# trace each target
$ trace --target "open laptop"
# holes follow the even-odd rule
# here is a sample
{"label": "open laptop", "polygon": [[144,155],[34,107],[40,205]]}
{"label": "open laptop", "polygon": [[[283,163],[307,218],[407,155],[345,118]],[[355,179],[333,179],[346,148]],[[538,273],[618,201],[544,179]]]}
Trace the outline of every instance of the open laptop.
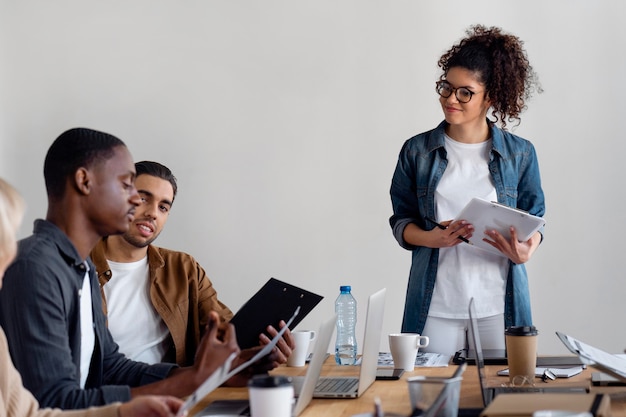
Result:
{"label": "open laptop", "polygon": [[376,377],[379,347],[380,343],[385,303],[386,287],[369,296],[368,300],[363,347],[362,352],[359,377],[322,377],[318,382],[313,395],[316,398],[356,398],[361,396],[371,385],[374,381]]}
{"label": "open laptop", "polygon": [[556,333],[559,338],[570,351],[575,354],[585,363],[590,365],[612,376],[621,381],[626,382],[626,359],[617,355],[608,353],[602,350],[582,342],[566,334],[557,331]]}
{"label": "open laptop", "polygon": [[[313,353],[304,377],[294,377],[294,390],[298,398],[292,410],[292,416],[295,417],[299,416],[312,400],[315,387],[319,379],[324,361],[325,361],[331,338],[334,332],[336,321],[336,316],[334,315],[321,324],[316,339],[314,346]],[[210,404],[196,415],[197,417],[212,416],[250,416],[249,400],[217,400]]]}
{"label": "open laptop", "polygon": [[469,304],[469,329],[472,342],[472,346],[476,354],[476,362],[477,370],[483,403],[485,407],[490,404],[494,397],[501,393],[543,393],[547,392],[554,393],[584,393],[588,391],[587,387],[561,386],[520,386],[514,387],[510,386],[488,387],[485,366],[478,328],[478,325],[473,297]]}

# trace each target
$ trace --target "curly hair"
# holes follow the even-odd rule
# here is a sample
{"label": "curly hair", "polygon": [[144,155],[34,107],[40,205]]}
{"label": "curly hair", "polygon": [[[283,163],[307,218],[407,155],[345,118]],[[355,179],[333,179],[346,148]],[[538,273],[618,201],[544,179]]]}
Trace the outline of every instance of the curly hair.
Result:
{"label": "curly hair", "polygon": [[529,62],[526,52],[523,48],[523,41],[514,35],[503,33],[500,28],[475,25],[466,30],[467,37],[463,39],[439,58],[438,66],[444,71],[439,80],[444,80],[449,70],[455,67],[461,67],[476,73],[479,81],[485,85],[487,96],[491,101],[492,109],[491,114],[495,119],[494,123],[500,122],[502,128],[506,130],[506,123],[516,121],[518,126],[521,121],[520,113],[526,109],[526,103],[535,90],[539,93],[543,92],[537,76]]}

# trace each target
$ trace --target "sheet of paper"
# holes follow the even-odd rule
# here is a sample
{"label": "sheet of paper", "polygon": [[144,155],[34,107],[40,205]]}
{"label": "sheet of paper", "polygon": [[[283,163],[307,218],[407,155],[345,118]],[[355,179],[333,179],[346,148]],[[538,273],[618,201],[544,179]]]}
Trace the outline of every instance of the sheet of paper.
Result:
{"label": "sheet of paper", "polygon": [[[450,356],[437,353],[418,352],[415,363],[415,367],[448,367],[451,357]],[[393,360],[391,353],[387,352],[379,352],[378,363],[378,367],[394,367]]]}
{"label": "sheet of paper", "polygon": [[189,396],[177,413],[177,417],[182,417],[200,401],[207,395],[220,386],[226,381],[244,369],[248,367],[271,352],[300,311],[300,307],[297,307],[292,317],[288,320],[286,324],[271,341],[270,343],[266,345],[250,359],[234,369],[228,371],[236,354],[234,353],[227,359],[223,365],[208,378],[195,390],[193,394]]}

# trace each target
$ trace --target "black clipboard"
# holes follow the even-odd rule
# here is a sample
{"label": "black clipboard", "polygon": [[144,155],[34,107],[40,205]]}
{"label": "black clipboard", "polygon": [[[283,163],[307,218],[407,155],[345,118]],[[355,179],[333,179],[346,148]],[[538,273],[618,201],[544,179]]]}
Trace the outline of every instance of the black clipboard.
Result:
{"label": "black clipboard", "polygon": [[264,332],[269,324],[278,329],[280,320],[288,320],[299,305],[299,313],[290,325],[291,330],[324,298],[321,296],[274,278],[270,278],[239,310],[230,321],[235,327],[238,345],[242,349],[259,346],[259,335]]}
{"label": "black clipboard", "polygon": [[474,234],[469,240],[474,247],[486,250],[501,255],[503,254],[496,249],[482,240],[485,237],[484,232],[489,229],[494,229],[501,233],[506,239],[510,238],[509,226],[515,226],[518,235],[518,239],[522,242],[527,241],[536,232],[545,226],[546,220],[540,217],[532,215],[527,212],[498,203],[474,197],[455,218],[455,220],[465,220],[474,225],[475,229]]}

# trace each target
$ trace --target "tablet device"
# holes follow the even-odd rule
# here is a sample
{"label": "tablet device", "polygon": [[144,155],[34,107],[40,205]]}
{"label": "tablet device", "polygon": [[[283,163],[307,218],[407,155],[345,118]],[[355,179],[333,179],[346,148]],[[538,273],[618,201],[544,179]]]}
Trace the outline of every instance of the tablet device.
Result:
{"label": "tablet device", "polygon": [[259,335],[265,332],[268,325],[273,325],[278,331],[280,320],[287,321],[292,315],[295,309],[299,306],[300,311],[291,324],[289,329],[293,329],[324,297],[271,277],[264,286],[260,289],[241,307],[230,321],[235,327],[238,345],[242,349],[259,346]]}
{"label": "tablet device", "polygon": [[455,220],[465,220],[473,225],[475,229],[474,234],[469,240],[473,246],[485,250],[502,255],[503,254],[487,243],[483,241],[485,230],[496,230],[502,234],[505,238],[510,239],[509,227],[515,226],[520,242],[526,241],[545,225],[545,220],[540,217],[532,215],[524,211],[495,202],[488,201],[480,198],[475,197],[470,201],[456,217]]}

